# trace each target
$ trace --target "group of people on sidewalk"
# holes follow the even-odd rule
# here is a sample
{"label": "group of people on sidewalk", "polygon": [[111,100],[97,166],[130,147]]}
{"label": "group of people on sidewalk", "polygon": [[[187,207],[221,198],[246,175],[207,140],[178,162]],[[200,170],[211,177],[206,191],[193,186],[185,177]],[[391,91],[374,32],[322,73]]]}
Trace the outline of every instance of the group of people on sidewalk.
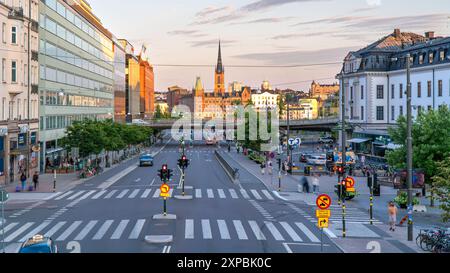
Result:
{"label": "group of people on sidewalk", "polygon": [[[35,190],[35,191],[39,189],[39,172],[36,171],[33,176],[32,178],[33,186],[33,190]],[[24,173],[26,172],[22,172],[20,179],[21,183],[21,189],[22,191],[26,191],[27,181],[28,179],[26,174]]]}

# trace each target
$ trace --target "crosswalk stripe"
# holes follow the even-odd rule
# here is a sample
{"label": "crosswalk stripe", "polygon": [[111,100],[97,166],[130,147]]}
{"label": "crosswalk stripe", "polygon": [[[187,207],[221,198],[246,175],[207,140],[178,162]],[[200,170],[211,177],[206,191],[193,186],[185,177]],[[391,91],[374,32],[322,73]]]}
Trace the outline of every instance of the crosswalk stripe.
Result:
{"label": "crosswalk stripe", "polygon": [[57,241],[65,241],[74,231],[80,224],[81,226],[82,221],[76,221],[69,226],[69,228],[60,235],[56,240]]}
{"label": "crosswalk stripe", "polygon": [[50,224],[50,222],[48,221],[46,221],[42,223],[37,227],[33,229],[33,230],[29,232],[18,241],[20,242],[24,242],[33,236],[39,234],[44,228]]}
{"label": "crosswalk stripe", "polygon": [[127,189],[123,190],[117,197],[116,195],[116,199],[120,199],[124,197],[129,191],[130,190]]}
{"label": "crosswalk stripe", "polygon": [[249,221],[250,226],[254,234],[258,241],[259,240],[266,240],[266,238],[261,230],[258,225],[256,221]]}
{"label": "crosswalk stripe", "polygon": [[141,189],[135,189],[128,197],[129,199],[134,198],[136,197],[140,190]]}
{"label": "crosswalk stripe", "polygon": [[72,200],[81,195],[85,192],[84,190],[79,192],[78,192],[66,199],[71,200]]}
{"label": "crosswalk stripe", "polygon": [[207,189],[207,194],[208,198],[214,198],[214,194],[212,189]]}
{"label": "crosswalk stripe", "polygon": [[289,235],[295,243],[296,242],[302,242],[302,240],[290,225],[286,222],[280,222],[281,225]]}
{"label": "crosswalk stripe", "polygon": [[309,239],[313,242],[320,242],[320,241],[306,226],[302,223],[297,223],[299,222],[295,223]]}
{"label": "crosswalk stripe", "polygon": [[107,220],[101,227],[94,236],[93,239],[94,240],[101,240],[112,224],[113,224],[114,220]]}
{"label": "crosswalk stripe", "polygon": [[241,189],[240,191],[241,193],[245,199],[250,199],[250,197],[246,191],[247,190]]}
{"label": "crosswalk stripe", "polygon": [[261,200],[262,198],[256,190],[251,190],[251,192],[255,197],[256,199]]}
{"label": "crosswalk stripe", "polygon": [[201,222],[202,225],[203,239],[212,239],[212,234],[211,230],[210,221],[206,219],[202,219]]}
{"label": "crosswalk stripe", "polygon": [[98,222],[97,220],[93,220],[89,222],[75,238],[74,240],[77,241],[82,241],[87,235],[94,227]]}
{"label": "crosswalk stripe", "polygon": [[146,220],[144,219],[139,219],[136,223],[132,231],[129,236],[129,239],[138,239],[140,234],[142,230]]}
{"label": "crosswalk stripe", "polygon": [[112,191],[107,194],[109,195],[106,195],[104,199],[109,199],[118,191],[116,190],[112,190]]}
{"label": "crosswalk stripe", "polygon": [[119,224],[118,226],[111,237],[111,239],[115,240],[120,239],[125,229],[129,222],[129,220],[122,220]]}
{"label": "crosswalk stripe", "polygon": [[141,198],[147,198],[151,192],[151,189],[146,189],[142,195],[141,194]]}
{"label": "crosswalk stripe", "polygon": [[275,239],[275,240],[280,241],[284,241],[284,239],[280,232],[277,229],[273,223],[266,221],[265,220],[265,225],[272,234]]}
{"label": "crosswalk stripe", "polygon": [[174,196],[173,195],[174,190],[172,189],[170,189],[169,194],[170,197]]}
{"label": "crosswalk stripe", "polygon": [[218,225],[220,234],[221,235],[221,239],[228,240],[230,240],[231,239],[228,228],[225,221],[223,220],[217,220]]}
{"label": "crosswalk stripe", "polygon": [[262,190],[262,193],[270,200],[274,200],[274,199],[267,190]]}
{"label": "crosswalk stripe", "polygon": [[226,197],[223,189],[218,189],[218,193],[220,198],[223,199],[227,198]]}
{"label": "crosswalk stripe", "polygon": [[185,222],[185,239],[194,239],[194,220],[190,219],[186,219]]}
{"label": "crosswalk stripe", "polygon": [[10,224],[4,228],[4,233],[10,232],[8,231],[10,230],[19,224],[20,223],[12,223]]}
{"label": "crosswalk stripe", "polygon": [[248,237],[243,226],[241,221],[237,220],[233,220],[233,223],[235,227],[235,229],[238,235],[238,238],[241,240],[248,240]]}
{"label": "crosswalk stripe", "polygon": [[160,197],[160,192],[161,194],[160,189],[157,189],[154,194],[153,197],[153,198],[157,198]]}
{"label": "crosswalk stripe", "polygon": [[195,194],[196,198],[202,198],[202,193],[201,189],[196,189],[196,193]]}
{"label": "crosswalk stripe", "polygon": [[96,200],[97,199],[101,197],[101,196],[107,192],[106,190],[103,190],[101,191],[92,197],[92,199]]}
{"label": "crosswalk stripe", "polygon": [[80,200],[84,200],[88,198],[88,197],[96,192],[96,190],[92,190],[90,191],[81,197],[80,196]]}
{"label": "crosswalk stripe", "polygon": [[233,189],[229,189],[230,194],[233,199],[238,199],[238,196],[235,190]]}
{"label": "crosswalk stripe", "polygon": [[61,221],[63,222],[60,222],[54,226],[48,231],[44,234],[44,237],[51,237],[68,222],[64,221]]}
{"label": "crosswalk stripe", "polygon": [[69,191],[61,195],[54,199],[56,200],[60,200],[69,195],[73,193],[75,191]]}
{"label": "crosswalk stripe", "polygon": [[4,241],[6,242],[10,242],[14,240],[17,237],[24,232],[34,224],[34,222],[29,222],[18,229],[7,237],[6,237]]}

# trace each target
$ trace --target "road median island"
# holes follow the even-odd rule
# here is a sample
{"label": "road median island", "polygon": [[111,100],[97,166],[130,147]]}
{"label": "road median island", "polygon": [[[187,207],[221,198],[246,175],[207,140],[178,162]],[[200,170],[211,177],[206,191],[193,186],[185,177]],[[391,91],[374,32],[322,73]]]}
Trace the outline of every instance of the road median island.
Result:
{"label": "road median island", "polygon": [[215,156],[217,160],[233,183],[237,183],[239,179],[239,169],[236,167],[238,166],[233,166],[226,160],[222,154],[220,154],[216,149],[215,154]]}

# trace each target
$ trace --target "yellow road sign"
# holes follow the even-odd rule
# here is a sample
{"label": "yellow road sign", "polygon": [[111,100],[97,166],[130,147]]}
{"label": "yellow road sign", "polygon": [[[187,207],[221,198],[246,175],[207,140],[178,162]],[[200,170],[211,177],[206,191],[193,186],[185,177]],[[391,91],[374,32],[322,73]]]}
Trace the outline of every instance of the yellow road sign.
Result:
{"label": "yellow road sign", "polygon": [[161,191],[160,196],[163,197],[170,197],[170,186],[166,184],[163,184],[160,188],[160,193]]}
{"label": "yellow road sign", "polygon": [[318,227],[321,228],[328,228],[329,226],[329,219],[327,218],[319,218],[318,221]]}
{"label": "yellow road sign", "polygon": [[347,192],[355,192],[356,191],[355,188],[347,188],[347,190],[346,188]]}
{"label": "yellow road sign", "polygon": [[331,211],[329,210],[316,210],[316,217],[319,218],[330,218],[331,216]]}

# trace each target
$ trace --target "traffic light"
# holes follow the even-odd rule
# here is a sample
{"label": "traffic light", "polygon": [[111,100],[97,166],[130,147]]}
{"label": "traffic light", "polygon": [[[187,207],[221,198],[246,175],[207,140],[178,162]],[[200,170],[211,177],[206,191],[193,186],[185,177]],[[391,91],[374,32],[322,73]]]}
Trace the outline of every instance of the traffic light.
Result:
{"label": "traffic light", "polygon": [[338,166],[337,169],[337,173],[341,176],[343,176],[345,173],[345,168],[342,166]]}
{"label": "traffic light", "polygon": [[336,185],[335,186],[335,192],[340,200],[345,199],[347,195],[347,189],[345,185],[345,182],[343,182]]}
{"label": "traffic light", "polygon": [[186,156],[187,155],[183,155],[181,159],[178,160],[178,165],[180,168],[184,168],[183,169],[188,167],[189,165],[189,161]]}
{"label": "traffic light", "polygon": [[169,175],[171,170],[169,170],[167,164],[163,164],[165,165],[162,165],[162,167],[159,171],[159,175],[158,175],[161,179],[162,181],[166,181],[171,178],[170,177]]}

